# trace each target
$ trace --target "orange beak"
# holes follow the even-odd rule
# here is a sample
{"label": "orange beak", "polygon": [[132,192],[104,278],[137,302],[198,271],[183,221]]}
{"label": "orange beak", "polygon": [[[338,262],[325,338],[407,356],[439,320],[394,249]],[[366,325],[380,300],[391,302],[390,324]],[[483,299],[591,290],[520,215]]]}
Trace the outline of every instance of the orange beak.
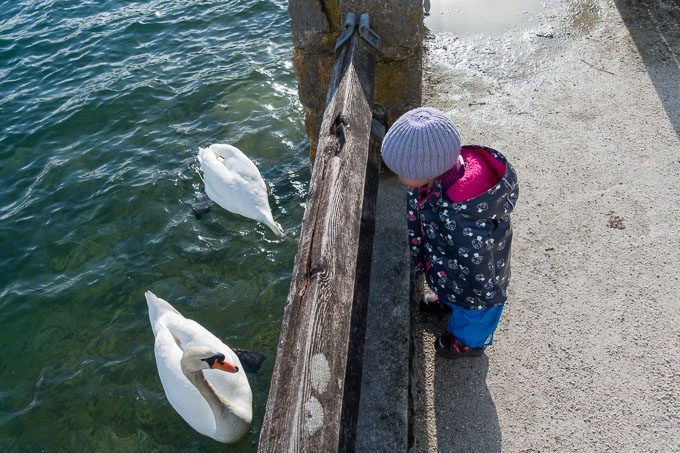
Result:
{"label": "orange beak", "polygon": [[239,369],[238,367],[230,363],[229,362],[216,360],[211,368],[215,369],[219,369],[226,372],[232,373],[236,373],[240,370]]}

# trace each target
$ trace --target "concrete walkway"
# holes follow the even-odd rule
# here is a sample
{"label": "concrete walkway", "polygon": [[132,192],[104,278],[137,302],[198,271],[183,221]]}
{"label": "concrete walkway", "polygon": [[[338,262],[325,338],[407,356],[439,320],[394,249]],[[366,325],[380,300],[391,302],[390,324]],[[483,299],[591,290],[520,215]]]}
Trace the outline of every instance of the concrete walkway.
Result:
{"label": "concrete walkway", "polygon": [[[492,346],[482,358],[451,361],[435,357],[432,342],[446,329],[446,320],[413,311],[411,321],[412,370],[409,402],[403,363],[407,348],[398,330],[410,323],[404,316],[407,269],[403,264],[406,252],[397,236],[403,233],[403,207],[396,180],[382,180],[381,194],[390,200],[379,205],[373,280],[371,291],[373,322],[367,344],[364,389],[372,389],[373,399],[362,402],[358,451],[469,452],[653,452],[680,451],[680,182],[680,7],[676,1],[562,0],[549,3],[528,27],[499,36],[462,38],[440,35],[429,39],[424,104],[446,111],[460,129],[465,143],[487,144],[505,153],[518,171],[522,190],[514,216],[513,271],[509,300]],[[369,350],[383,352],[382,356],[370,356]]]}
{"label": "concrete walkway", "polygon": [[496,38],[460,39],[437,37],[430,41],[424,104],[441,108],[459,125],[465,143],[487,144],[504,152],[519,172],[521,190],[514,217],[513,272],[509,300],[494,341],[485,357],[455,362],[435,357],[432,342],[445,328],[446,321],[414,314],[415,357],[423,366],[415,368],[414,452],[531,452],[564,451],[663,452],[680,451],[680,141],[680,4],[668,1],[588,0],[553,3],[531,27]]}

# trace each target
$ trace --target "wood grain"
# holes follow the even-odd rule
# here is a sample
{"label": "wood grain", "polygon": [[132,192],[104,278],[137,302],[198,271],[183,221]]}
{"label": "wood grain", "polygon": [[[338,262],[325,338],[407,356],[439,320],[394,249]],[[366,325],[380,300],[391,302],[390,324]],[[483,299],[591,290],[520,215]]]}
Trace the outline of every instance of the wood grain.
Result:
{"label": "wood grain", "polygon": [[375,218],[379,157],[375,151],[369,150],[376,58],[356,33],[337,53],[330,83],[318,150],[311,178],[307,204],[278,346],[277,357],[259,447],[259,452],[304,452],[353,451],[360,388],[366,309]]}

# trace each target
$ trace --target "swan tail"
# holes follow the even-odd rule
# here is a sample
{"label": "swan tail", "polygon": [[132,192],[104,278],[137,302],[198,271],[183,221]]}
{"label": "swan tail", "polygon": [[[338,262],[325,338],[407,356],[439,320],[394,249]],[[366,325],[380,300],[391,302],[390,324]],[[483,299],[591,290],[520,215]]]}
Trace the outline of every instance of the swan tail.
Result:
{"label": "swan tail", "polygon": [[156,334],[156,325],[158,320],[164,313],[169,312],[173,312],[181,316],[179,312],[166,301],[158,297],[150,291],[146,291],[145,296],[147,303],[149,311],[149,319],[155,336]]}

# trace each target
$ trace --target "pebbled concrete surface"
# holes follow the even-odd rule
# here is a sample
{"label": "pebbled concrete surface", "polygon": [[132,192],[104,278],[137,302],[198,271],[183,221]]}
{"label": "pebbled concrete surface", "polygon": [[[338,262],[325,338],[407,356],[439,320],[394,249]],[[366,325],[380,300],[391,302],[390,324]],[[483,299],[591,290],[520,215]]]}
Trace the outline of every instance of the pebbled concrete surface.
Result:
{"label": "pebbled concrete surface", "polygon": [[592,0],[547,2],[529,25],[495,36],[432,35],[428,40],[423,104],[443,109],[458,125],[465,143],[487,144],[505,153],[519,172],[521,191],[514,217],[513,272],[509,300],[492,346],[482,358],[451,361],[435,357],[432,341],[446,329],[446,320],[414,313],[412,318],[415,361],[413,380],[415,404],[413,452],[667,452],[680,451],[680,271],[680,5],[675,1]]}

